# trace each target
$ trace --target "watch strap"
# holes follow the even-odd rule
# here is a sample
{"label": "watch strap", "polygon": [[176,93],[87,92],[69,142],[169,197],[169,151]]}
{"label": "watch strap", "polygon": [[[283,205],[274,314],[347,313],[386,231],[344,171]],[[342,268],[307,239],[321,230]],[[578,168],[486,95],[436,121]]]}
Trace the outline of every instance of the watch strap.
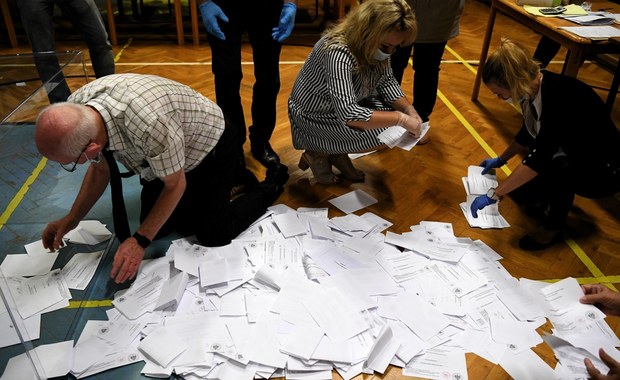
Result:
{"label": "watch strap", "polygon": [[496,189],[494,188],[490,188],[487,192],[487,197],[496,201],[497,201],[501,198],[496,194]]}
{"label": "watch strap", "polygon": [[146,249],[151,243],[152,241],[143,235],[137,232],[135,232],[132,236],[137,242],[141,247]]}

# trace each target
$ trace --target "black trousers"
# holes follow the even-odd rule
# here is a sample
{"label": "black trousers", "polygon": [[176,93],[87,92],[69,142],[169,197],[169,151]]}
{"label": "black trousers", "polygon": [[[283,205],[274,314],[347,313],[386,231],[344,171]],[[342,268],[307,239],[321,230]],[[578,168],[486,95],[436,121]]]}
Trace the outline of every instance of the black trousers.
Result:
{"label": "black trousers", "polygon": [[17,4],[19,8],[23,26],[26,31],[34,53],[48,53],[35,56],[35,64],[40,77],[43,82],[50,81],[50,87],[56,85],[53,89],[48,87],[48,96],[50,103],[65,101],[71,93],[60,67],[59,61],[55,54],[51,53],[55,51],[54,28],[53,18],[55,5],[59,6],[74,26],[83,36],[88,46],[91,61],[97,78],[114,73],[115,69],[114,56],[101,15],[94,0],[18,0]]}
{"label": "black trousers", "polygon": [[[186,189],[178,205],[169,219],[162,228],[157,237],[161,237],[175,230],[186,236],[195,234],[201,245],[208,246],[221,246],[227,244],[265,212],[273,200],[257,186],[231,202],[230,197],[233,181],[234,170],[238,159],[238,150],[236,146],[236,129],[227,123],[226,129],[215,147],[196,168],[186,173]],[[141,195],[141,209],[140,222],[144,220],[152,208],[163,188],[164,184],[162,180],[156,179],[151,181],[140,180],[143,187]]]}
{"label": "black trousers", "polygon": [[551,229],[559,229],[563,227],[567,216],[573,204],[576,195],[592,199],[596,199],[611,196],[620,190],[620,168],[618,164],[608,166],[604,163],[572,162],[566,155],[554,158],[549,165],[535,178],[511,193],[514,200],[520,203],[529,204],[543,202],[549,205],[549,213],[543,225]]}
{"label": "black trousers", "polygon": [[395,77],[400,84],[413,47],[412,65],[414,72],[413,97],[413,105],[424,122],[428,121],[436,102],[441,60],[447,41],[436,43],[415,43],[409,46],[397,48],[391,58],[391,65]]}
{"label": "black trousers", "polygon": [[561,47],[561,45],[553,40],[545,36],[542,36],[538,43],[534,53],[533,58],[539,62],[542,68],[545,68],[559,51]]}
{"label": "black trousers", "polygon": [[238,129],[237,136],[242,147],[246,139],[246,126],[243,109],[239,92],[243,75],[241,61],[241,38],[243,32],[247,32],[252,49],[255,81],[253,89],[251,112],[253,124],[250,128],[250,139],[261,144],[267,142],[270,138],[275,127],[276,117],[276,100],[280,88],[279,63],[281,44],[272,38],[272,29],[278,25],[283,3],[283,0],[215,0],[229,19],[228,23],[220,22],[219,26],[227,39],[221,40],[211,34],[207,34],[212,51],[213,62],[212,69],[215,79],[215,88],[216,100],[226,116]]}

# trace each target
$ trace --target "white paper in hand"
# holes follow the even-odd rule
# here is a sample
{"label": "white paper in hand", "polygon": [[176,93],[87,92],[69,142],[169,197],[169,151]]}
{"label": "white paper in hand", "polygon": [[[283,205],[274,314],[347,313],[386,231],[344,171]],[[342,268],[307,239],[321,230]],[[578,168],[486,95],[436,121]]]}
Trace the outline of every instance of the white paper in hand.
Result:
{"label": "white paper in hand", "polygon": [[429,122],[421,123],[421,132],[420,137],[416,138],[411,135],[405,128],[398,126],[389,127],[377,136],[380,141],[390,148],[398,147],[404,150],[409,151],[424,137],[430,128]]}
{"label": "white paper in hand", "polygon": [[81,221],[76,228],[68,232],[64,238],[67,239],[73,243],[93,245],[100,243],[110,238],[112,234],[103,224],[95,220],[87,220],[85,221]]}

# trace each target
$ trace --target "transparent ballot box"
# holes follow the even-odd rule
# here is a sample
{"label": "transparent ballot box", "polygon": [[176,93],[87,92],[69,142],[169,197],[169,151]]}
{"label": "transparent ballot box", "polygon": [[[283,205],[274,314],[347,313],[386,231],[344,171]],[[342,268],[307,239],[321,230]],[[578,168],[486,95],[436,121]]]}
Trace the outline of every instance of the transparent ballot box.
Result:
{"label": "transparent ballot box", "polygon": [[[89,304],[96,293],[101,292],[97,279],[106,277],[103,267],[115,239],[110,239],[95,246],[71,245],[61,249],[50,272],[46,275],[30,276],[9,276],[0,269],[0,328],[2,332],[0,339],[0,370],[3,379],[45,379],[67,375],[73,364],[72,349],[88,319],[103,318],[89,315]],[[36,309],[38,303],[45,300],[34,301],[38,294],[42,297],[48,297],[47,288],[57,287],[69,260],[75,253],[86,253],[99,257],[100,261],[91,280],[84,290],[70,289],[70,300],[64,300],[43,310]],[[58,293],[54,291],[49,294]]]}
{"label": "transparent ballot box", "polygon": [[[75,90],[88,82],[88,78],[82,51],[67,51],[65,52],[55,52],[31,54],[0,55],[0,118],[1,124],[34,122],[38,110],[49,103],[48,95],[54,91],[58,91],[66,84],[70,90]],[[44,84],[40,78],[39,71],[43,72],[49,78]]]}
{"label": "transparent ballot box", "polygon": [[[77,171],[72,177],[55,163],[47,161],[37,150],[34,139],[34,125],[38,112],[50,103],[50,93],[63,87],[73,91],[89,82],[81,51],[36,54],[0,55],[0,264],[0,359],[0,374],[3,379],[41,379],[58,376],[57,371],[67,360],[66,356],[50,363],[49,359],[59,352],[62,344],[73,347],[87,319],[105,319],[105,307],[84,307],[95,300],[109,299],[107,287],[110,262],[108,252],[113,250],[114,236],[93,244],[68,243],[56,253],[40,253],[41,260],[49,264],[42,269],[31,270],[30,264],[8,265],[15,256],[22,256],[13,263],[22,263],[21,258],[39,262],[35,255],[27,254],[25,245],[39,241],[46,224],[63,216],[70,208],[61,196],[67,194],[68,189],[78,189],[84,172]],[[96,269],[91,269],[92,279],[75,288],[64,288],[64,297],[54,304],[48,305],[60,292],[58,277],[64,276],[70,261],[77,253],[90,254],[99,259]],[[52,62],[56,68],[49,76],[49,80],[42,82],[39,74],[42,63]],[[37,305],[46,305],[42,310]]]}

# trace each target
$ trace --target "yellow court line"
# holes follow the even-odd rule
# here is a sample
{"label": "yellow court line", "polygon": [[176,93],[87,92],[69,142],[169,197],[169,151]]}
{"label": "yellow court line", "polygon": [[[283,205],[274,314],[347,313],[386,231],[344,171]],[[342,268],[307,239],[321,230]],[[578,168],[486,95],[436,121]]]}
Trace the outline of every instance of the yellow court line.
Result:
{"label": "yellow court line", "polygon": [[[464,126],[490,157],[495,157],[498,155],[494,151],[478,133],[473,127],[454,105],[448,100],[442,92],[438,88],[437,93],[438,96],[446,106],[456,117],[461,123]],[[511,170],[505,165],[501,167],[502,170],[507,176],[511,174]]]}
{"label": "yellow court line", "polygon": [[129,47],[133,40],[133,38],[129,38],[127,42],[116,55],[114,59],[114,62],[117,63],[125,49]]}
{"label": "yellow court line", "polygon": [[477,75],[477,70],[474,68],[465,60],[455,51],[447,45],[446,44],[445,49],[453,55],[460,62],[467,68],[475,75]]}
{"label": "yellow court line", "polygon": [[[589,257],[573,239],[568,236],[565,240],[571,249],[577,256],[580,260],[593,275],[598,278],[606,278],[605,274],[603,273]],[[618,290],[610,282],[607,286],[614,290]],[[600,281],[603,282],[608,282],[606,281]]]}
{"label": "yellow court line", "polygon": [[[617,290],[613,283],[620,283],[620,278],[619,274],[614,276],[590,277],[580,277],[576,278],[579,284],[602,284],[613,290]],[[563,280],[561,279],[548,279],[540,281],[553,283]]]}
{"label": "yellow court line", "polygon": [[[493,150],[471,125],[452,103],[446,98],[442,92],[438,88],[437,92],[438,96],[442,101],[481,146],[490,157],[498,156]],[[605,278],[604,274],[581,248],[572,238],[566,236],[565,241],[579,259],[596,278]],[[462,60],[463,64],[476,75],[476,71],[453,50],[446,45],[446,49],[459,60]],[[510,175],[511,171],[505,164],[501,169],[507,176]],[[606,285],[614,289],[613,285],[609,284]]]}
{"label": "yellow court line", "polygon": [[34,169],[31,174],[24,183],[20,189],[9,203],[3,212],[0,216],[0,229],[2,229],[9,219],[12,214],[20,204],[24,197],[27,192],[45,166],[47,162],[47,158],[42,158]]}
{"label": "yellow court line", "polygon": [[65,307],[69,309],[81,308],[85,308],[108,307],[113,307],[112,300],[84,300],[82,301],[70,301],[69,306]]}

